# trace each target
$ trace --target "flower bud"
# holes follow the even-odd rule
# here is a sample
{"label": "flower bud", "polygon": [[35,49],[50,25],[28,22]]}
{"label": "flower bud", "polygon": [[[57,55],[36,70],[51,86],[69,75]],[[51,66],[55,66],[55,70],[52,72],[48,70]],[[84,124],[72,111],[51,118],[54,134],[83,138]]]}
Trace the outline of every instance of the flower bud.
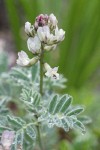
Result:
{"label": "flower bud", "polygon": [[59,31],[57,26],[55,30],[55,35],[57,39],[57,42],[60,42],[64,40],[65,36],[65,31],[63,29],[59,29]]}
{"label": "flower bud", "polygon": [[49,16],[48,23],[51,29],[54,29],[57,25],[58,21],[54,15],[55,14],[50,14]]}
{"label": "flower bud", "polygon": [[44,14],[46,15],[40,14],[41,15],[37,16],[35,21],[34,26],[37,31],[38,27],[42,27],[48,24],[48,15]]}
{"label": "flower bud", "polygon": [[38,37],[38,36],[33,37],[35,38],[30,37],[29,39],[28,37],[27,44],[29,51],[30,51],[34,54],[37,54],[41,52],[41,43]]}
{"label": "flower bud", "polygon": [[31,25],[31,23],[27,22],[25,24],[25,32],[26,32],[28,36],[34,36],[35,34],[34,26]]}

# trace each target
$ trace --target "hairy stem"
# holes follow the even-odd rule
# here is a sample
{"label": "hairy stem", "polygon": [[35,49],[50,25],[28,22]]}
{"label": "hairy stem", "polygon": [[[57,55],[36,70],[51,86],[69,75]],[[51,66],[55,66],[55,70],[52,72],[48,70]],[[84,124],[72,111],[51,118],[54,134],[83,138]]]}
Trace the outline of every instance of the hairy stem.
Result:
{"label": "hairy stem", "polygon": [[[42,50],[40,58],[40,93],[42,97],[43,94],[43,50]],[[43,147],[41,137],[39,124],[37,127],[38,135],[39,145],[41,150],[43,150]]]}
{"label": "hairy stem", "polygon": [[41,127],[37,126],[38,138],[39,145],[41,150],[43,150],[43,147],[41,139],[40,128]]}
{"label": "hairy stem", "polygon": [[40,94],[43,95],[43,51],[42,51],[40,59]]}

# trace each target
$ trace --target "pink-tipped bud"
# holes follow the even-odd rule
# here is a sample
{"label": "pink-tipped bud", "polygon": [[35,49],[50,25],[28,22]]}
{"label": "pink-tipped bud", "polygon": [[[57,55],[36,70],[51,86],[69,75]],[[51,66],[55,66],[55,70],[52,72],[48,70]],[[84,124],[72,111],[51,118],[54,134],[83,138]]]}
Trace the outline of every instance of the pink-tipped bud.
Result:
{"label": "pink-tipped bud", "polygon": [[46,15],[40,14],[41,15],[37,16],[35,21],[34,26],[37,31],[38,27],[42,27],[48,24],[48,15],[44,14]]}

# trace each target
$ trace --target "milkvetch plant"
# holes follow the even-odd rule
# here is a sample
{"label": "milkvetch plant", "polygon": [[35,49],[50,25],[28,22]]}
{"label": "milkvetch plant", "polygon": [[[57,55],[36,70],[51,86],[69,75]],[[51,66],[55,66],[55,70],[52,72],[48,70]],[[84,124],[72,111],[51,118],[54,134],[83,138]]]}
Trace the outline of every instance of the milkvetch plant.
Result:
{"label": "milkvetch plant", "polygon": [[[79,116],[80,113],[83,112],[84,108],[83,106],[72,106],[72,96],[66,94],[62,95],[57,93],[57,89],[61,88],[65,88],[65,84],[66,80],[63,76],[58,74],[58,67],[51,67],[44,59],[44,55],[48,52],[55,50],[59,43],[64,40],[65,36],[65,31],[58,28],[58,22],[56,18],[53,14],[47,15],[40,14],[40,15],[36,17],[34,24],[32,25],[28,22],[25,23],[25,31],[28,37],[27,44],[28,50],[33,53],[33,58],[29,58],[27,54],[23,51],[19,52],[17,61],[18,67],[13,67],[9,74],[9,78],[6,78],[6,76],[1,76],[4,82],[4,78],[6,83],[0,82],[1,86],[0,85],[2,93],[0,93],[1,102],[0,103],[1,111],[0,109],[2,115],[3,121],[0,122],[0,128],[3,132],[1,142],[2,146],[1,149],[6,148],[13,150],[23,149],[31,150],[36,148],[41,150],[48,149],[44,143],[45,135],[49,137],[50,133],[44,129],[49,128],[53,128],[50,130],[55,130],[55,126],[64,129],[67,133],[71,129],[76,128],[74,129],[79,129],[83,133],[85,133],[85,129],[84,124],[88,122],[88,118],[85,116]],[[21,118],[15,115],[5,106],[12,100],[18,103],[22,102],[20,106],[24,113]],[[6,93],[7,96],[5,96],[5,92],[2,88],[5,84],[7,88]],[[5,140],[9,141],[5,144]]]}

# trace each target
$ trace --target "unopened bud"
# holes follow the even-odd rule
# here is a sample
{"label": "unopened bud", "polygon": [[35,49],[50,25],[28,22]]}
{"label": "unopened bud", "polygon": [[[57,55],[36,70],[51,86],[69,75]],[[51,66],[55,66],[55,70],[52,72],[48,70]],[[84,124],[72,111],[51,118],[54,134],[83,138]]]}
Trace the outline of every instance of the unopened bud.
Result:
{"label": "unopened bud", "polygon": [[55,14],[50,14],[49,16],[48,23],[51,29],[54,29],[57,25],[58,21],[54,15]]}
{"label": "unopened bud", "polygon": [[26,22],[25,25],[25,32],[26,32],[28,36],[33,37],[35,34],[34,26],[33,25],[32,26],[30,22]]}
{"label": "unopened bud", "polygon": [[34,26],[37,31],[38,27],[42,27],[48,24],[48,15],[44,14],[46,15],[41,14],[40,15],[36,17],[36,22],[35,20]]}

